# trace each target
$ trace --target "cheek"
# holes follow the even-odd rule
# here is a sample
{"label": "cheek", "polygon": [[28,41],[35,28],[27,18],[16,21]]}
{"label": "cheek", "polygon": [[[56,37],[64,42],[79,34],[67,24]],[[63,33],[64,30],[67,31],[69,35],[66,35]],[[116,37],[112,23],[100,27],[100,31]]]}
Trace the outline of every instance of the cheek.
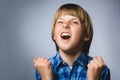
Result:
{"label": "cheek", "polygon": [[76,28],[74,29],[74,33],[77,37],[81,37],[83,35],[82,28]]}
{"label": "cheek", "polygon": [[58,37],[60,29],[59,31],[59,27],[55,27],[54,31],[54,35],[53,39],[56,40],[57,36]]}
{"label": "cheek", "polygon": [[81,28],[77,28],[79,29],[75,29],[74,33],[74,37],[77,42],[81,41],[82,39],[83,41],[83,33]]}

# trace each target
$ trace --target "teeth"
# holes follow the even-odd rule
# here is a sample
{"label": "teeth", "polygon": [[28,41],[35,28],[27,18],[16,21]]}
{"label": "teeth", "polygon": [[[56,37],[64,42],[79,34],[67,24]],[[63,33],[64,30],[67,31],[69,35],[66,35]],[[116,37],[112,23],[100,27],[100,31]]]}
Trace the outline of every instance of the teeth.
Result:
{"label": "teeth", "polygon": [[62,36],[69,36],[69,34],[67,33],[63,33]]}
{"label": "teeth", "polygon": [[66,33],[64,33],[60,36],[64,39],[69,39],[70,38],[70,34]]}

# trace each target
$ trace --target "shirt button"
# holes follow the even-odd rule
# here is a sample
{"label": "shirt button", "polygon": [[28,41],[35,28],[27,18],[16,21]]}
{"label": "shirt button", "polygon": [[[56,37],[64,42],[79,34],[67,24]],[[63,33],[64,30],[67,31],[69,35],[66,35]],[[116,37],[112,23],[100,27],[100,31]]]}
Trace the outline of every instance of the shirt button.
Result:
{"label": "shirt button", "polygon": [[65,62],[62,63],[65,65]]}

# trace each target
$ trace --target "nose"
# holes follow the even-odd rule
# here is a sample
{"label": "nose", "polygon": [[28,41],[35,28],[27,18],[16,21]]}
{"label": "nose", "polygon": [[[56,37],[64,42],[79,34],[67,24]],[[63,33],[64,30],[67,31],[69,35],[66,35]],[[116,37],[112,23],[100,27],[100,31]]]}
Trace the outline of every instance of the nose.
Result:
{"label": "nose", "polygon": [[70,25],[68,23],[64,23],[63,28],[70,28]]}

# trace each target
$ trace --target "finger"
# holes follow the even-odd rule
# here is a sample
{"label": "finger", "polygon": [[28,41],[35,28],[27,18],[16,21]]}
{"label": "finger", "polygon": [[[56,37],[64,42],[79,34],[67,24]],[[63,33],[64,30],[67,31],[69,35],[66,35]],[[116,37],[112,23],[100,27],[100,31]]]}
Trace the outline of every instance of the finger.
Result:
{"label": "finger", "polygon": [[43,57],[39,57],[36,62],[38,63],[43,62],[44,58],[43,60]]}
{"label": "finger", "polygon": [[42,61],[41,57],[37,58],[35,61],[36,65],[39,65]]}
{"label": "finger", "polygon": [[100,57],[98,57],[98,59],[104,66],[105,64],[104,60]]}
{"label": "finger", "polygon": [[39,60],[43,62],[47,59],[45,57],[41,57]]}
{"label": "finger", "polygon": [[95,55],[94,60],[99,66],[103,65],[101,66],[105,66],[105,64],[102,58],[98,56],[96,56]]}
{"label": "finger", "polygon": [[90,63],[92,66],[96,66],[98,64],[93,60],[91,60]]}
{"label": "finger", "polygon": [[43,57],[41,57],[40,60],[42,62],[47,62],[49,60],[47,58]]}
{"label": "finger", "polygon": [[34,65],[35,70],[37,67],[37,59],[33,59]]}
{"label": "finger", "polygon": [[52,61],[48,60],[49,63],[52,63],[50,62]]}
{"label": "finger", "polygon": [[97,67],[98,66],[99,68],[99,66],[102,67],[102,64],[96,59],[93,60]]}
{"label": "finger", "polygon": [[101,68],[103,68],[105,66],[104,63],[99,60],[98,57],[94,57],[93,61],[96,63],[96,67]]}
{"label": "finger", "polygon": [[51,63],[47,58],[44,60],[44,64],[45,63],[48,65],[52,64]]}
{"label": "finger", "polygon": [[47,62],[50,66],[51,65],[51,61],[49,60],[47,60]]}
{"label": "finger", "polygon": [[91,69],[92,70],[96,68],[97,65],[92,59],[88,65],[87,64],[88,69]]}

